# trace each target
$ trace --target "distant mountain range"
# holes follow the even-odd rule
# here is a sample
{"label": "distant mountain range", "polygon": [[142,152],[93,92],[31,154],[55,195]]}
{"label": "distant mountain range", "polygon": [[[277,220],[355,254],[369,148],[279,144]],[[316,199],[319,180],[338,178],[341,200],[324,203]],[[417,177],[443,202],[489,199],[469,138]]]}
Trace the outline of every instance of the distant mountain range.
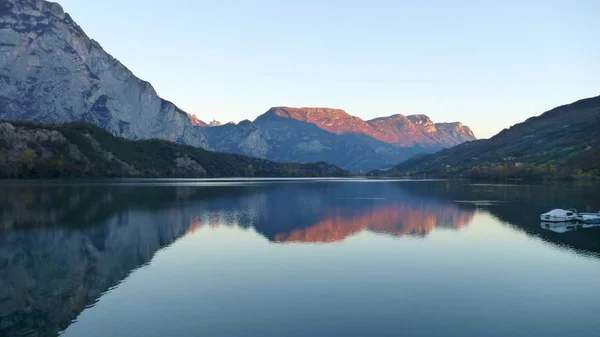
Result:
{"label": "distant mountain range", "polygon": [[389,167],[415,154],[434,152],[445,147],[456,145],[475,138],[471,130],[460,123],[433,123],[427,116],[421,115],[406,116],[396,115],[366,121],[350,115],[341,109],[274,107],[254,120],[203,129],[204,133],[212,146],[219,151],[237,153],[284,162],[304,162],[327,161],[351,170],[371,169]]}
{"label": "distant mountain range", "polygon": [[99,43],[91,39],[58,4],[40,0],[5,0],[0,3],[0,119],[33,121],[39,123],[87,122],[96,125],[117,136],[125,137],[131,140],[157,138],[211,150],[249,155],[277,161],[306,162],[326,161],[353,170],[368,170],[391,166],[418,153],[429,153],[475,139],[472,131],[460,123],[434,123],[425,115],[395,115],[367,121],[349,115],[342,110],[325,108],[301,108],[273,107],[253,122],[247,121],[222,125],[214,120],[209,124],[183,111],[169,101],[160,98],[150,84],[139,79],[121,63],[103,50]]}
{"label": "distant mountain range", "polygon": [[516,177],[535,178],[564,178],[576,176],[600,176],[600,95],[558,107],[502,131],[490,139],[473,141],[429,155],[418,156],[404,162],[387,172],[389,174],[443,176],[462,176],[474,178]]}

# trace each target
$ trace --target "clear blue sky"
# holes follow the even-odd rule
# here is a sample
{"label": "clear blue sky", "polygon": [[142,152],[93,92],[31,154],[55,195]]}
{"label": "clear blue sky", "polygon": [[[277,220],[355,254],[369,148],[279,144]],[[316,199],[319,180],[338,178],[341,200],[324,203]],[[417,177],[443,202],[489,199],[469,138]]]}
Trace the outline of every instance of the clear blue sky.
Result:
{"label": "clear blue sky", "polygon": [[325,106],[345,109],[348,113],[367,119],[399,113],[406,114],[425,113],[435,121],[461,121],[472,127],[478,137],[487,138],[504,128],[556,106],[582,98],[600,95],[600,0],[416,1],[336,1],[307,0],[303,1],[151,0],[105,0],[101,1],[59,0],[60,4],[88,34],[141,78],[150,82],[160,95],[203,120],[237,121],[254,118],[272,106]]}

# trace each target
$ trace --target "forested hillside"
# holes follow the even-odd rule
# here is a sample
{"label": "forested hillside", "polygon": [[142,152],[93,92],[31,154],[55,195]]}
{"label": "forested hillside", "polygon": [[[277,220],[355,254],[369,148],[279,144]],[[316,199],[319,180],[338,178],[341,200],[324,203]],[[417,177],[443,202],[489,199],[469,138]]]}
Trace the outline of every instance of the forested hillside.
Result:
{"label": "forested hillside", "polygon": [[0,177],[5,178],[93,177],[297,177],[324,176],[345,176],[347,172],[335,166],[325,163],[304,164],[288,163],[280,163],[238,155],[213,152],[194,147],[156,139],[131,141],[124,138],[116,137],[101,128],[85,123],[72,123],[60,125],[43,125],[20,122],[0,122]]}

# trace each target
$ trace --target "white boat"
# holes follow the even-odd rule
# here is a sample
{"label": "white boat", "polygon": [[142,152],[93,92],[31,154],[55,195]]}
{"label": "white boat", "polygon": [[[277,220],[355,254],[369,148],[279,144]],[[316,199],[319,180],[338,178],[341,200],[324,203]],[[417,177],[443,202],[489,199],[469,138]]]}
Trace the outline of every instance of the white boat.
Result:
{"label": "white boat", "polygon": [[600,224],[600,212],[596,213],[578,213],[576,217],[576,221],[585,224]]}
{"label": "white boat", "polygon": [[555,209],[548,212],[540,215],[540,217],[542,222],[566,222],[575,221],[577,216],[577,211],[572,209],[567,210],[559,209]]}

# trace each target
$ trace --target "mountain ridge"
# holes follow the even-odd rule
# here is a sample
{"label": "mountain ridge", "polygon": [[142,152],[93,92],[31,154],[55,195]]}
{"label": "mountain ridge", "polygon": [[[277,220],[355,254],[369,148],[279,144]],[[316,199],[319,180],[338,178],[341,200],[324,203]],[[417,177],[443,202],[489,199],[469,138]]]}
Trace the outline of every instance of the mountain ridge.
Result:
{"label": "mountain ridge", "polygon": [[[477,139],[471,129],[460,122],[453,122],[435,123],[426,115],[420,114],[408,115],[396,114],[365,120],[359,117],[350,115],[344,109],[324,107],[302,107],[278,106],[271,108],[266,112],[256,118],[253,122],[258,122],[263,119],[275,117],[288,118],[316,125],[322,129],[336,134],[353,133],[363,134],[384,142],[402,146],[412,146],[418,144],[424,146],[453,146],[465,141]],[[404,130],[400,130],[396,127],[389,125],[393,123],[398,124],[398,120],[403,120],[401,124]],[[448,138],[451,129],[455,129],[455,137]],[[436,136],[431,134],[438,134],[438,128],[442,128],[444,134]],[[408,128],[410,132],[401,133]],[[460,133],[460,137],[456,137]]]}

